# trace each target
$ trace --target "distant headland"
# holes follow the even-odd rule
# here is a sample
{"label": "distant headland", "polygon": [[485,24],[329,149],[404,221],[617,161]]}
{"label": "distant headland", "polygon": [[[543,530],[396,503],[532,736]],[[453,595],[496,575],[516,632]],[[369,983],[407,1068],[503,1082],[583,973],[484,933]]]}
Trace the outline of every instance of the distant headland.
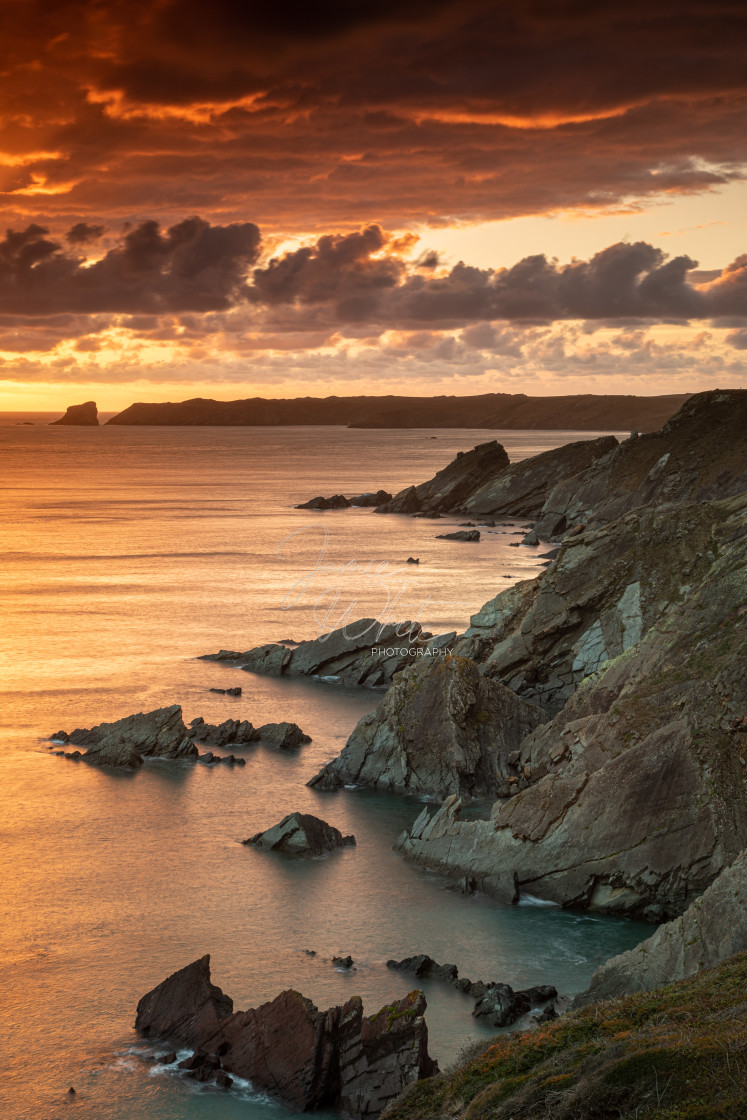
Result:
{"label": "distant headland", "polygon": [[644,397],[629,395],[574,395],[554,397],[533,397],[522,394],[494,393],[467,397],[366,396],[280,399],[253,398],[227,402],[198,398],[181,402],[135,403],[106,422],[110,425],[153,426],[263,426],[342,425],[351,428],[443,428],[559,430],[564,429],[587,431],[612,430],[657,431],[689,398],[691,394]]}

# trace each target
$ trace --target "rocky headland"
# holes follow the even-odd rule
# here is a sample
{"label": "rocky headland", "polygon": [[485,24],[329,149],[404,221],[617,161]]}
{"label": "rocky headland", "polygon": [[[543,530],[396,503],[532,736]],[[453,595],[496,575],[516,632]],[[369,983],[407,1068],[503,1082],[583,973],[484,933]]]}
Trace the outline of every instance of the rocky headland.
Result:
{"label": "rocky headland", "polygon": [[586,395],[555,397],[530,397],[523,394],[484,394],[470,397],[434,397],[374,396],[280,399],[255,398],[231,401],[197,398],[181,402],[135,403],[107,422],[114,425],[247,426],[287,425],[343,425],[354,428],[449,428],[546,430],[569,429],[586,431],[657,430],[688,398],[687,394],[653,397]]}
{"label": "rocky headland", "polygon": [[298,1112],[337,1107],[352,1120],[375,1119],[409,1084],[438,1071],[428,1052],[427,1028],[423,1016],[427,1003],[419,990],[365,1017],[360,996],[322,1012],[295,990],[284,991],[271,1002],[243,1012],[233,1011],[233,1001],[210,981],[210,956],[205,956],[168,977],[138,1002],[135,1027],[143,1036],[193,1048],[196,1053],[182,1065],[188,1075],[203,1070],[200,1081],[233,1074],[251,1081],[254,1087],[268,1091]]}
{"label": "rocky headland", "polygon": [[50,423],[54,425],[81,426],[99,426],[97,405],[92,400],[79,405],[72,405],[68,407],[63,417]]}

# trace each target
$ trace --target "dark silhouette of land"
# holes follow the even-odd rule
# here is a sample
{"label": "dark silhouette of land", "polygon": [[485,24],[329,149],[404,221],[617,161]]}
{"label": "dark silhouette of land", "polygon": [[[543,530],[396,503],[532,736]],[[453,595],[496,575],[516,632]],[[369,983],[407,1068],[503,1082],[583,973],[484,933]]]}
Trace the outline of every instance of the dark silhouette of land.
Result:
{"label": "dark silhouette of land", "polygon": [[342,425],[353,428],[441,428],[571,430],[593,431],[606,430],[657,431],[692,394],[647,397],[594,395],[589,394],[557,397],[532,397],[521,394],[497,394],[466,397],[447,396],[433,397],[374,396],[279,399],[254,398],[234,401],[218,401],[200,398],[179,402],[133,404],[106,423],[113,425],[223,426],[322,425]]}

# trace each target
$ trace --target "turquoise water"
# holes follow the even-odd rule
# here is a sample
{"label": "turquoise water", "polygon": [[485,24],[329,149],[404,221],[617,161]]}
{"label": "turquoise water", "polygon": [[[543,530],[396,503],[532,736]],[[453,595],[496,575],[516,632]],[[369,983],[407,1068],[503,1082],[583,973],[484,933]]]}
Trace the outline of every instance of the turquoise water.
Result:
{"label": "turquoise water", "polygon": [[[501,527],[476,546],[435,540],[446,524],[349,510],[322,515],[293,510],[292,504],[318,494],[398,487],[428,478],[455,454],[487,438],[484,432],[371,432],[336,429],[59,429],[0,426],[0,482],[3,503],[0,655],[2,659],[0,781],[3,876],[0,1115],[17,1120],[186,1120],[282,1117],[288,1112],[242,1085],[228,1094],[187,1082],[154,1064],[132,1029],[136,1000],[164,976],[208,951],[214,978],[241,1008],[258,1004],[293,986],[324,1008],[359,993],[369,1013],[411,989],[412,978],[386,970],[385,960],[421,951],[458,965],[462,975],[521,986],[549,981],[568,994],[581,990],[600,961],[649,935],[645,925],[531,906],[504,907],[481,896],[463,898],[440,878],[405,865],[392,850],[393,841],[423,807],[418,801],[357,791],[322,794],[306,788],[305,781],[340,750],[357,719],[374,706],[380,694],[310,681],[272,680],[196,659],[202,653],[288,637],[314,637],[322,620],[394,611],[441,631],[464,626],[470,613],[502,587],[539,570],[534,550],[509,547],[521,525]],[[232,770],[153,762],[134,775],[112,774],[52,756],[45,735],[177,702],[187,718],[297,721],[313,742],[288,758],[258,745],[245,749],[246,767]],[[298,862],[241,846],[241,840],[296,809],[313,812],[357,837],[358,845],[322,860]],[[432,1053],[445,1065],[478,1033],[470,999],[442,985],[425,983]],[[513,460],[586,433],[498,433]],[[336,971],[328,958],[350,952],[357,964],[352,973]],[[242,684],[242,698],[223,697],[207,689]],[[407,555],[421,556],[420,566],[402,569]]]}

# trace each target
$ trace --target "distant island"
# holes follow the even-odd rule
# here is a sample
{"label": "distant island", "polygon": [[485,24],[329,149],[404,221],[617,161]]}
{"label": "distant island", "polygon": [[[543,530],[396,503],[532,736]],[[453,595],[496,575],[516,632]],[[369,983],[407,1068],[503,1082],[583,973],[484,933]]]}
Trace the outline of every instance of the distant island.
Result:
{"label": "distant island", "polygon": [[233,401],[221,401],[199,398],[173,403],[135,403],[107,421],[109,425],[155,426],[261,426],[342,425],[351,428],[444,428],[558,430],[658,430],[690,398],[691,394],[639,397],[631,395],[574,395],[554,397],[531,397],[524,394],[493,393],[467,397],[445,396],[434,397],[372,396],[278,399],[253,398]]}

